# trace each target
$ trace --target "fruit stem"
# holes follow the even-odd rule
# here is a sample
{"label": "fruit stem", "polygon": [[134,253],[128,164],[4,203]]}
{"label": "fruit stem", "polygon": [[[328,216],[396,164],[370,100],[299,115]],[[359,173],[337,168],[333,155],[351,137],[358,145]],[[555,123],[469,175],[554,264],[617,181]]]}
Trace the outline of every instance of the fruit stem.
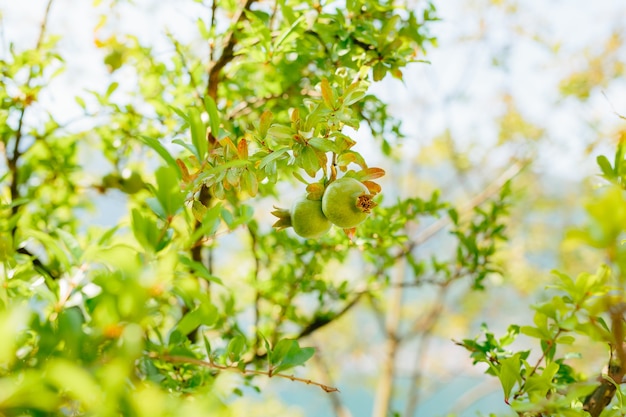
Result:
{"label": "fruit stem", "polygon": [[334,152],[333,151],[332,158],[332,159],[330,167],[331,174],[329,178],[328,184],[332,182],[336,179],[337,175],[336,162],[337,154]]}

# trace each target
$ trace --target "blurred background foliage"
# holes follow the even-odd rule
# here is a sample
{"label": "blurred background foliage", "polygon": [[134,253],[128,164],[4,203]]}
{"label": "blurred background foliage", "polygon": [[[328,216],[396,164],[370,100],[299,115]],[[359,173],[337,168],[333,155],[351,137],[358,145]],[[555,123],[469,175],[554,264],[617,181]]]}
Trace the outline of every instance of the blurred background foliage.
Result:
{"label": "blurred background foliage", "polygon": [[[492,334],[505,335],[511,324],[533,326],[534,305],[551,300],[552,268],[574,277],[609,264],[619,285],[624,283],[624,190],[601,185],[620,181],[618,143],[625,138],[624,40],[626,7],[618,1],[569,2],[458,0],[443,3],[409,2],[394,8],[387,2],[233,1],[139,2],[58,0],[0,7],[2,135],[0,248],[1,274],[0,411],[5,415],[207,415],[262,415],[343,416],[516,414],[503,402],[504,377],[490,378],[453,340],[472,340],[486,321]],[[322,134],[342,132],[356,140],[353,157],[386,170],[377,212],[360,228],[351,243],[339,229],[316,241],[270,231],[272,205],[289,205],[304,188],[291,174],[321,179],[323,161],[316,156],[287,158],[295,147],[282,136],[293,120],[290,108],[313,114],[304,102],[323,103],[320,83],[328,77],[338,97],[365,66],[369,68],[366,94],[315,125]],[[574,343],[567,361],[582,378],[594,379],[608,362],[606,343]],[[265,371],[305,362],[309,346],[317,351],[305,366],[287,371],[318,386],[244,373],[242,369]],[[208,143],[227,143],[214,154],[203,148],[197,126],[209,131]],[[538,357],[542,350],[520,336],[511,346]],[[180,156],[189,177],[162,154]],[[204,175],[210,194],[194,178],[194,174]],[[235,49],[226,48],[232,35],[239,38]],[[607,154],[610,170],[595,160]],[[257,162],[253,170],[236,160]],[[211,167],[197,163],[206,155]],[[240,370],[220,372],[219,365]]]}

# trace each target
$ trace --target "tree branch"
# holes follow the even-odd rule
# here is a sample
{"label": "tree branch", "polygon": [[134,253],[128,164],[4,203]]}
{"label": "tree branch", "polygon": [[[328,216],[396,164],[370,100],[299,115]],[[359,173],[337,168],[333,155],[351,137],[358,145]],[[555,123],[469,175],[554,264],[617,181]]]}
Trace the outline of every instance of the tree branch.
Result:
{"label": "tree branch", "polygon": [[280,373],[270,373],[270,371],[243,369],[231,366],[220,365],[210,361],[205,361],[198,359],[187,357],[150,354],[149,356],[154,359],[157,359],[172,363],[178,363],[195,365],[220,371],[229,371],[238,373],[245,376],[248,375],[264,375],[270,378],[277,377],[291,380],[291,381],[304,383],[308,385],[314,385],[319,387],[324,391],[328,393],[339,392],[338,388],[330,386],[317,382],[311,380]]}
{"label": "tree branch", "polygon": [[257,0],[246,0],[244,4],[233,20],[234,22],[233,27],[224,39],[224,45],[222,53],[218,59],[214,61],[212,61],[209,67],[209,78],[207,88],[207,95],[216,101],[217,95],[217,89],[222,69],[234,58],[234,48],[236,44],[235,32],[236,32],[238,23],[244,19],[246,10],[250,10],[251,5]]}
{"label": "tree branch", "polygon": [[602,412],[610,403],[615,395],[618,385],[622,383],[623,379],[626,374],[626,351],[624,339],[624,314],[626,307],[623,303],[610,308],[610,313],[612,324],[613,343],[611,346],[611,356],[609,362],[607,375],[601,377],[600,384],[585,400],[582,408],[589,413],[591,417],[598,417]]}
{"label": "tree branch", "polygon": [[[209,79],[207,87],[207,95],[217,102],[217,89],[221,71],[227,63],[233,59],[234,55],[234,48],[236,41],[234,34],[238,23],[243,19],[245,10],[249,9],[251,5],[255,0],[247,0],[235,18],[233,26],[231,30],[226,36],[224,40],[224,47],[221,56],[215,61],[210,57],[211,61],[208,72],[209,74]],[[201,186],[198,201],[206,207],[210,207],[210,201],[212,197],[210,191],[206,186]],[[202,244],[196,244],[191,250],[192,259],[197,262],[202,262]],[[215,24],[215,15],[218,2],[214,1],[212,7],[212,13],[211,24],[213,28]],[[207,139],[210,145],[214,145],[217,140],[214,135],[218,132],[211,132]],[[198,230],[201,226],[200,222],[196,220],[193,230]],[[204,238],[201,235],[196,243],[202,242]],[[211,260],[211,254],[209,254],[209,260]]]}
{"label": "tree branch", "polygon": [[35,270],[41,274],[45,275],[54,280],[58,279],[58,274],[43,264],[39,258],[33,254],[27,249],[23,247],[17,249],[17,253],[25,255],[31,258],[31,261]]}
{"label": "tree branch", "polygon": [[[17,127],[13,149],[10,157],[6,153],[7,162],[7,166],[12,175],[11,180],[10,187],[11,200],[15,202],[19,197],[17,167],[19,158],[21,154],[19,149],[21,140],[23,136],[23,122],[28,104],[24,103],[21,109]],[[54,0],[49,0],[46,7],[35,47],[35,51],[39,51],[44,39],[50,12]],[[29,70],[29,74],[25,84],[29,88],[35,74],[32,64]],[[17,214],[20,206],[15,204],[12,207],[12,215]],[[16,226],[12,229],[11,234],[15,236]]]}

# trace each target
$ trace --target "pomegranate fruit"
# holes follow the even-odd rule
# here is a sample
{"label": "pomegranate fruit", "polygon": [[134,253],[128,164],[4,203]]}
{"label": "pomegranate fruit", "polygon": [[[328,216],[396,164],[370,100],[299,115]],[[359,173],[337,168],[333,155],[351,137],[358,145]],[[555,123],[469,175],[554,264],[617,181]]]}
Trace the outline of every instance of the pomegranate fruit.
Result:
{"label": "pomegranate fruit", "polygon": [[373,208],[377,205],[372,199],[373,196],[365,185],[356,179],[348,177],[344,177],[336,180],[326,187],[322,199],[322,212],[330,222],[339,227],[346,229],[355,227],[363,222],[368,216]]}
{"label": "pomegranate fruit", "polygon": [[328,232],[332,225],[322,212],[322,202],[319,200],[310,200],[304,196],[294,201],[290,210],[275,207],[276,210],[271,213],[278,217],[278,221],[273,225],[278,231],[289,227],[293,227],[295,233],[304,238],[317,238]]}

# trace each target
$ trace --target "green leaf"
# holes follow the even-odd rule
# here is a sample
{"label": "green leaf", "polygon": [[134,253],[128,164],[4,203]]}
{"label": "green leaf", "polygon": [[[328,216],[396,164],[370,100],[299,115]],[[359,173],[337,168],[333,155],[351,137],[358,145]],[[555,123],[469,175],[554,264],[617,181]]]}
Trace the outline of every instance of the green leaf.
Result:
{"label": "green leaf", "polygon": [[512,343],[516,340],[517,336],[520,332],[520,326],[516,325],[510,325],[507,330],[507,334],[499,339],[500,346],[506,346]]}
{"label": "green leaf", "polygon": [[563,344],[568,344],[570,345],[574,343],[576,339],[575,338],[574,336],[568,335],[563,335],[565,336],[561,336],[556,339],[556,343]]}
{"label": "green leaf", "polygon": [[100,387],[89,372],[81,366],[68,360],[60,358],[50,358],[46,363],[43,373],[48,383],[65,392],[84,406],[89,408],[100,404],[104,401]]}
{"label": "green leaf", "polygon": [[284,148],[276,150],[275,151],[266,156],[260,161],[259,166],[260,169],[264,169],[270,165],[272,163],[280,158],[284,158],[287,156],[285,155],[289,150],[289,148]]}
{"label": "green leaf", "polygon": [[179,179],[182,178],[182,173],[175,160],[172,156],[163,146],[159,141],[153,138],[145,136],[139,136],[138,139],[157,152],[169,166],[176,169],[176,172]]}
{"label": "green leaf", "polygon": [[205,335],[203,335],[203,342],[204,340],[206,354],[208,358],[211,358],[211,352],[212,354],[211,346],[209,342],[209,341]]}
{"label": "green leaf", "polygon": [[[222,208],[222,204],[218,203],[209,209],[206,209],[202,218],[200,227],[195,229],[191,237],[191,242],[197,242],[201,237],[206,236],[210,236],[214,235],[218,228],[220,223],[220,216]],[[194,203],[201,204],[201,203],[194,200]]]}
{"label": "green leaf", "polygon": [[162,206],[160,202],[157,198],[151,197],[145,200],[146,203],[151,210],[160,218],[164,220],[167,219],[168,216],[166,211]]}
{"label": "green leaf", "polygon": [[315,137],[308,141],[309,145],[318,150],[324,152],[338,152],[335,143],[331,140],[319,137]]}
{"label": "green leaf", "polygon": [[179,261],[193,271],[197,275],[202,278],[208,281],[223,285],[222,280],[218,277],[212,275],[204,264],[200,262],[194,261],[185,255],[181,253],[179,256]]}
{"label": "green leaf", "polygon": [[211,34],[202,18],[198,18],[196,22],[198,30],[203,39],[207,40],[211,38]]}
{"label": "green leaf", "polygon": [[367,89],[367,85],[363,83],[354,83],[348,87],[348,89],[344,92],[343,99],[343,106],[349,106],[361,100],[366,95]]}
{"label": "green leaf", "polygon": [[614,159],[614,171],[617,176],[622,176],[624,173],[625,162],[624,158],[624,154],[626,150],[626,142],[623,138],[625,137],[623,135],[621,140],[618,144]]}
{"label": "green leaf", "polygon": [[268,128],[267,134],[272,138],[276,139],[279,143],[284,144],[292,144],[293,139],[297,132],[293,128],[286,126],[277,124],[273,124]]}
{"label": "green leaf", "polygon": [[599,155],[596,159],[599,166],[603,173],[606,178],[611,180],[615,178],[615,173],[608,159],[603,155]]}
{"label": "green leaf", "polygon": [[459,217],[457,210],[453,208],[451,208],[448,210],[448,214],[453,223],[453,224],[458,225]]}
{"label": "green leaf", "polygon": [[179,139],[175,139],[171,141],[173,142],[171,143],[177,144],[185,148],[186,149],[193,155],[197,158],[199,157],[196,154],[197,151],[193,145],[183,141],[184,140]]}
{"label": "green leaf", "polygon": [[28,323],[33,311],[26,307],[26,302],[22,305],[15,305],[9,309],[0,309],[0,332],[3,336],[0,340],[0,363],[4,366],[11,366],[13,362],[17,359],[15,352],[18,348],[18,335],[28,328]]}
{"label": "green leaf", "polygon": [[528,336],[541,339],[545,339],[546,335],[537,328],[532,326],[521,326],[520,328],[520,332]]}
{"label": "green leaf", "polygon": [[219,113],[215,101],[208,95],[204,97],[204,102],[205,108],[209,116],[209,121],[212,135],[217,138],[219,135],[219,129],[221,121]]}
{"label": "green leaf", "polygon": [[308,146],[304,146],[300,155],[297,160],[299,165],[306,171],[309,176],[315,177],[316,173],[320,168],[320,162],[316,153],[314,149]]}
{"label": "green leaf", "polygon": [[105,93],[105,97],[110,97],[111,94],[119,87],[119,83],[117,82],[112,82],[107,89]]}
{"label": "green leaf", "polygon": [[173,331],[177,331],[186,336],[202,325],[211,327],[216,323],[218,316],[217,308],[210,304],[202,303],[195,309],[187,313],[178,323],[174,328]]}
{"label": "green leaf", "polygon": [[264,334],[259,331],[258,333],[259,335],[262,339],[264,343],[264,346],[267,352],[268,362],[269,360],[269,362],[271,366],[272,351],[271,346],[268,340],[265,336]]}
{"label": "green leaf", "polygon": [[273,47],[273,51],[278,51],[281,45],[289,36],[300,24],[305,18],[305,15],[302,15],[294,21],[291,26],[284,31],[278,38],[276,42]]}
{"label": "green leaf", "polygon": [[37,230],[30,229],[25,232],[25,236],[30,236],[39,241],[45,248],[49,255],[51,254],[64,266],[64,270],[68,271],[71,269],[72,263],[70,259],[67,254],[63,250],[59,244],[60,243],[48,234]]}
{"label": "green leaf", "polygon": [[156,170],[155,174],[157,185],[154,193],[164,211],[165,219],[176,214],[182,208],[185,196],[180,187],[179,180],[175,173],[175,169],[170,167],[162,166]]}
{"label": "green leaf", "polygon": [[82,257],[83,251],[80,245],[75,236],[69,233],[62,229],[57,229],[56,233],[63,242],[65,246],[69,251],[72,256],[73,263],[78,263]]}
{"label": "green leaf", "polygon": [[373,68],[373,77],[374,81],[381,81],[384,77],[386,75],[387,69],[382,63],[376,63]]}
{"label": "green leaf", "polygon": [[74,98],[78,105],[84,110],[86,109],[86,104],[85,100],[81,97],[79,96],[75,96]]}
{"label": "green leaf", "polygon": [[517,382],[521,380],[521,364],[519,354],[515,354],[514,356],[507,358],[501,360],[501,365],[498,376],[504,392],[505,401],[508,405],[511,392]]}
{"label": "green leaf", "polygon": [[191,131],[192,143],[195,149],[194,155],[198,158],[199,161],[203,161],[206,157],[208,146],[206,134],[206,127],[201,118],[200,112],[195,108],[190,108],[188,114],[190,127]]}
{"label": "green leaf", "polygon": [[273,115],[269,110],[265,110],[261,115],[259,125],[259,134],[261,138],[264,138],[268,133],[268,129],[270,128],[272,120],[273,120]]}
{"label": "green leaf", "polygon": [[274,350],[272,360],[277,366],[272,371],[272,373],[277,373],[294,367],[303,365],[307,361],[314,355],[316,349],[309,347],[301,348],[296,340],[282,339],[284,340],[279,341]]}
{"label": "green leaf", "polygon": [[156,251],[157,240],[159,235],[159,231],[157,225],[142,213],[139,209],[136,208],[132,210],[132,230],[136,240],[147,252],[152,252]]}
{"label": "green leaf", "polygon": [[102,234],[102,236],[98,239],[97,244],[98,246],[102,246],[106,245],[110,243],[110,241],[116,232],[120,229],[120,225],[115,225],[117,226],[112,227]]}
{"label": "green leaf", "polygon": [[184,120],[186,124],[189,124],[189,119],[187,115],[182,110],[170,105],[167,106],[173,111],[180,117]]}
{"label": "green leaf", "polygon": [[354,163],[358,165],[363,169],[367,169],[367,165],[364,159],[358,152],[352,151],[344,151],[338,156],[337,161],[337,165],[341,167],[347,167],[350,163]]}
{"label": "green leaf", "polygon": [[246,348],[246,339],[241,335],[237,335],[230,341],[227,347],[226,351],[226,355],[229,360],[234,363],[240,361],[241,355],[245,352]]}
{"label": "green leaf", "polygon": [[227,170],[237,168],[241,168],[251,164],[252,163],[248,160],[235,159],[206,169],[201,172],[196,178],[196,182],[199,183],[212,176],[216,176]]}
{"label": "green leaf", "polygon": [[275,365],[279,364],[284,358],[287,354],[291,348],[295,340],[289,339],[283,339],[278,342],[274,348],[269,351],[270,364]]}
{"label": "green leaf", "polygon": [[550,362],[541,373],[537,372],[528,378],[524,386],[525,391],[529,394],[530,398],[534,398],[538,400],[545,397],[553,385],[553,379],[559,369],[559,365],[555,362]]}

